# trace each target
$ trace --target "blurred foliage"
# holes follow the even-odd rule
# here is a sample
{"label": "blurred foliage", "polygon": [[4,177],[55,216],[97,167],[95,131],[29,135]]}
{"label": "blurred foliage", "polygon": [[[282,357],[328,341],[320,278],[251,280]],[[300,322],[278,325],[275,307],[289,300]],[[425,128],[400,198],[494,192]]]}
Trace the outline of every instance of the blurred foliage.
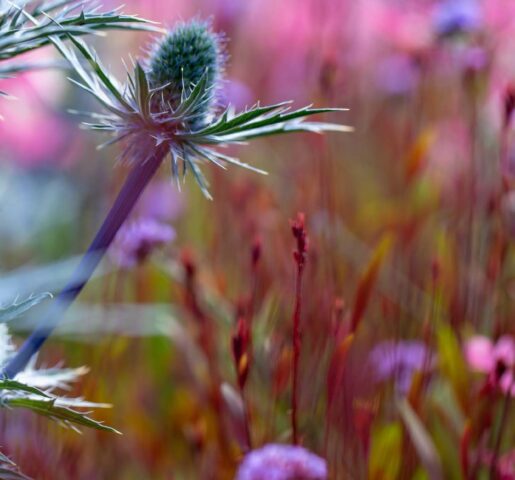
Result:
{"label": "blurred foliage", "polygon": [[[212,15],[214,31],[227,31],[229,55],[221,108],[229,101],[239,107],[291,98],[298,104],[334,105],[351,108],[343,117],[356,128],[353,134],[259,139],[252,149],[228,148],[227,153],[270,173],[266,178],[236,171],[229,177],[216,169],[205,169],[215,202],[207,202],[187,178],[179,197],[184,203],[183,215],[168,220],[178,232],[176,240],[133,270],[119,270],[107,259],[42,355],[45,363],[88,364],[93,372],[72,389],[97,402],[106,398],[117,407],[94,416],[124,431],[122,437],[88,429],[81,438],[17,410],[1,418],[0,443],[28,474],[40,479],[71,478],[231,479],[245,451],[245,422],[249,423],[252,446],[290,441],[291,338],[295,266],[291,253],[294,247],[288,220],[303,210],[310,241],[303,288],[299,396],[300,443],[328,460],[331,478],[465,479],[514,478],[513,400],[496,383],[498,372],[474,372],[464,349],[472,335],[482,334],[495,342],[501,335],[514,337],[514,269],[513,128],[510,109],[515,71],[513,56],[514,7],[510,0],[468,2],[480,9],[479,21],[458,24],[450,34],[441,12],[450,2],[337,1],[333,0],[237,1],[217,0],[132,1],[129,10],[172,26],[177,19]],[[45,235],[33,234],[30,241],[3,241],[0,246],[4,293],[11,284],[27,286],[22,298],[35,291],[57,291],[69,268],[62,262],[85,249],[128,171],[116,164],[117,150],[96,152],[97,137],[77,131],[77,119],[64,113],[68,108],[95,109],[88,97],[48,73],[31,72],[0,88],[19,97],[14,110],[10,101],[0,105],[5,121],[0,127],[1,178],[18,179],[29,176],[39,185],[50,175],[68,188],[51,184],[33,201],[34,187],[16,188],[14,180],[0,183],[0,238],[13,238],[13,214],[25,231],[37,224],[22,206],[28,197],[35,207],[54,191],[64,192],[58,209],[45,209]],[[430,351],[422,367],[412,367],[408,392],[397,388],[411,359],[397,365],[388,379],[378,379],[378,367],[369,362],[369,352],[379,343],[417,341]],[[125,69],[119,59],[139,55],[142,35],[109,35],[109,42],[94,42],[105,64],[121,75]],[[252,329],[249,371],[243,392],[239,390],[231,346],[239,318],[245,317]],[[40,133],[20,147],[18,115],[23,115],[26,132]],[[252,261],[256,237],[261,241],[261,256],[255,266]],[[23,108],[25,95],[32,102],[29,116]],[[64,144],[49,143],[63,131]],[[158,174],[168,183],[169,166]],[[56,121],[52,136],[43,127]],[[31,328],[30,318],[17,328]],[[41,59],[56,61],[50,52]]]}

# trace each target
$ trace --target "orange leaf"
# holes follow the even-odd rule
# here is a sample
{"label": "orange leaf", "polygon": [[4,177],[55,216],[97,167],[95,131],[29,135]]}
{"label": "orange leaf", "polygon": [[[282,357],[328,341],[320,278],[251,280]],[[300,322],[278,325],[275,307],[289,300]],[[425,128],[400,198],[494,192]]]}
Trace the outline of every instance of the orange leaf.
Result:
{"label": "orange leaf", "polygon": [[390,236],[385,236],[376,248],[362,276],[357,289],[351,320],[351,332],[354,333],[359,325],[369,301],[372,290],[374,286],[381,266],[387,254],[390,250],[392,245],[392,240]]}

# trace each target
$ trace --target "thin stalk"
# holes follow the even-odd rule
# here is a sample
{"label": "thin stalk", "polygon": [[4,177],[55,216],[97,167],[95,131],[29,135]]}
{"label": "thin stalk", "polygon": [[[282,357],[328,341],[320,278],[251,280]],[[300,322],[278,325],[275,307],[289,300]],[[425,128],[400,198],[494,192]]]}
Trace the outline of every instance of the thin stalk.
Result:
{"label": "thin stalk", "polygon": [[297,245],[293,255],[297,268],[296,276],[295,297],[295,303],[293,317],[293,332],[292,339],[293,347],[292,370],[292,403],[291,408],[292,440],[294,445],[299,444],[298,431],[298,388],[299,366],[301,343],[301,324],[302,278],[306,260],[308,244],[308,239],[305,227],[305,217],[303,213],[299,213],[296,220],[291,222],[292,233],[296,240]]}
{"label": "thin stalk", "polygon": [[120,228],[127,218],[144,189],[156,172],[167,153],[166,149],[160,148],[146,161],[136,163],[126,180],[112,207],[68,283],[57,297],[36,329],[26,340],[16,354],[8,363],[1,374],[11,379],[24,369],[34,354],[38,352],[42,346],[60,322],[64,313],[80,293],[91,277]]}
{"label": "thin stalk", "polygon": [[507,424],[507,419],[508,415],[511,396],[511,391],[515,382],[514,379],[509,386],[504,398],[501,415],[499,426],[494,446],[493,455],[491,460],[490,469],[490,474],[489,479],[494,480],[497,478],[496,472],[498,459],[505,425]]}
{"label": "thin stalk", "polygon": [[291,413],[292,431],[292,439],[294,444],[298,445],[298,388],[299,366],[301,343],[300,321],[301,317],[301,299],[302,281],[303,265],[299,264],[297,270],[295,301],[295,306],[293,318],[293,356],[292,367],[293,371],[292,390],[292,409]]}

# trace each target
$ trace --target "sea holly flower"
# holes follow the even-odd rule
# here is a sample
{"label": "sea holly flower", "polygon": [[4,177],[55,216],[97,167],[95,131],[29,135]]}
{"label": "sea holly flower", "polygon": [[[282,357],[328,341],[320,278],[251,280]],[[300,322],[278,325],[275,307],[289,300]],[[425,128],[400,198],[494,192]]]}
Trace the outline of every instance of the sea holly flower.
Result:
{"label": "sea holly flower", "polygon": [[515,340],[512,336],[504,335],[498,339],[495,343],[487,337],[481,336],[475,336],[470,338],[465,344],[465,358],[473,370],[488,374],[488,378],[492,385],[500,388],[502,392],[515,396]]}
{"label": "sea holly flower", "polygon": [[[51,37],[52,42],[69,62],[79,78],[73,82],[96,98],[106,113],[92,114],[93,122],[88,124],[90,128],[111,133],[114,137],[104,145],[120,142],[124,147],[120,157],[133,166],[113,206],[69,283],[54,302],[54,306],[4,370],[4,374],[11,377],[24,367],[33,354],[40,348],[57,324],[63,313],[80,292],[90,277],[144,190],[166,157],[170,157],[172,176],[178,181],[188,170],[192,173],[206,197],[210,198],[207,182],[199,165],[206,162],[225,169],[227,164],[240,166],[260,173],[264,172],[222,152],[221,148],[263,136],[294,132],[351,131],[350,127],[328,123],[304,121],[307,116],[341,109],[326,108],[318,109],[307,107],[291,111],[289,101],[265,107],[258,105],[237,114],[229,106],[217,116],[214,100],[221,76],[224,62],[220,37],[211,31],[209,25],[203,22],[194,21],[177,26],[154,48],[146,69],[137,61],[124,86],[114,79],[100,63],[96,54],[80,39],[68,36],[76,50],[66,46],[58,36]],[[87,62],[87,67],[79,60],[79,55]]]}
{"label": "sea holly flower", "polygon": [[270,444],[258,449],[254,450],[245,456],[236,474],[235,480],[323,480],[327,479],[328,473],[327,465],[324,459],[302,447],[277,444]]}

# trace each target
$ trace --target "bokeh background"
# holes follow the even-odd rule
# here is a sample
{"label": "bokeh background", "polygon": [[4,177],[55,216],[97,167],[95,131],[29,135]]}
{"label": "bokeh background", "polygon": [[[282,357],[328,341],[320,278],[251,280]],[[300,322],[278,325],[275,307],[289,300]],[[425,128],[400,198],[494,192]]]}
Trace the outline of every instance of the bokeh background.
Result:
{"label": "bokeh background", "polygon": [[[174,229],[174,239],[134,266],[121,265],[114,253],[107,259],[38,360],[43,364],[87,365],[91,370],[71,393],[114,406],[94,414],[123,432],[123,436],[87,431],[80,435],[25,414],[11,413],[1,419],[0,442],[26,472],[38,479],[231,479],[243,453],[241,402],[230,343],[240,317],[252,317],[253,351],[244,395],[253,446],[289,440],[291,337],[295,276],[289,220],[304,211],[310,243],[303,288],[299,416],[302,444],[328,459],[332,478],[429,478],[395,406],[400,390],[407,395],[439,453],[445,479],[467,478],[460,453],[464,449],[477,476],[491,456],[505,395],[498,392],[483,393],[484,375],[473,373],[461,351],[472,335],[513,336],[515,201],[512,189],[515,172],[515,144],[509,118],[515,102],[515,3],[510,0],[128,0],[123,10],[170,26],[193,17],[211,20],[214,30],[225,33],[228,57],[225,80],[219,93],[219,105],[248,106],[290,100],[296,105],[347,107],[349,111],[325,115],[322,119],[354,126],[354,133],[302,134],[259,140],[233,151],[243,160],[268,171],[268,177],[238,170],[207,169],[214,201],[207,201],[190,178],[178,193],[167,163],[139,205],[133,219],[151,216]],[[0,100],[0,152],[0,300],[42,291],[57,291],[100,224],[128,169],[117,163],[117,148],[95,149],[106,138],[79,128],[81,118],[68,110],[97,111],[95,103],[70,83],[61,69],[28,73],[0,83],[16,100]],[[121,79],[124,74],[123,60],[143,57],[154,36],[142,33],[112,32],[105,38],[90,38],[103,62]],[[499,449],[507,477],[514,478],[515,428],[505,428]],[[31,58],[57,61],[57,54],[47,48]],[[31,317],[18,326],[20,337],[31,326]],[[389,370],[385,365],[394,355],[398,362]],[[348,341],[353,320],[360,325]],[[464,431],[472,432],[464,448]],[[401,344],[407,350],[391,354]]]}

